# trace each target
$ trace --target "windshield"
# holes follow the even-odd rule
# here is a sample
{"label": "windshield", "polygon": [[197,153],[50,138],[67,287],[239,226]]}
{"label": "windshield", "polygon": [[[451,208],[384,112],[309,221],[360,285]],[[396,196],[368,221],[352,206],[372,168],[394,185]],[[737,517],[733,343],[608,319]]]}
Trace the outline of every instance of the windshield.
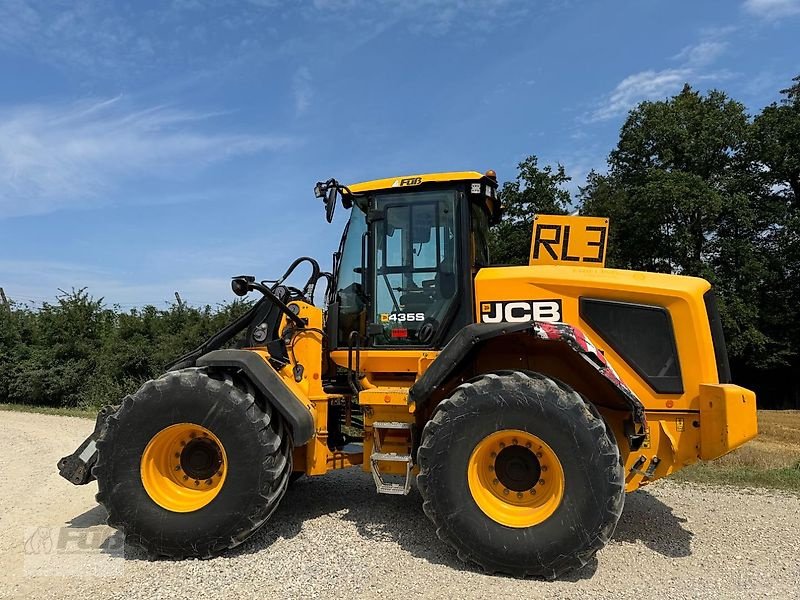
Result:
{"label": "windshield", "polygon": [[362,243],[367,229],[365,212],[355,203],[352,208],[350,218],[343,234],[343,243],[339,260],[337,277],[336,300],[339,304],[338,335],[338,346],[346,346],[349,334],[353,331],[363,332],[365,327],[366,296],[362,284]]}

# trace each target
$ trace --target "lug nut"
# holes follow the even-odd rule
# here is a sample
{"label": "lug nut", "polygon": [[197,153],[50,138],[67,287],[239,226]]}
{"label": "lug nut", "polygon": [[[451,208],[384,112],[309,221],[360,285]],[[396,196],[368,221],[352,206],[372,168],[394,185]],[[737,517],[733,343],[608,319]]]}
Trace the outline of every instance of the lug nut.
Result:
{"label": "lug nut", "polygon": [[183,480],[185,481],[189,479],[188,475],[183,475]]}
{"label": "lug nut", "polygon": [[179,458],[180,457],[180,453],[178,452],[177,452],[174,454],[175,458]]}
{"label": "lug nut", "polygon": [[530,492],[531,495],[536,495],[536,491],[535,489],[531,489]]}
{"label": "lug nut", "polygon": [[189,435],[190,438],[194,439],[196,437],[196,433],[195,432],[191,432]]}
{"label": "lug nut", "polygon": [[199,480],[195,480],[194,482],[195,486],[199,486],[200,483]]}
{"label": "lug nut", "polygon": [[182,446],[186,446],[186,442],[185,441],[181,441],[180,444]]}
{"label": "lug nut", "polygon": [[509,490],[508,489],[504,489],[503,492],[504,495],[508,495],[509,494]]}
{"label": "lug nut", "polygon": [[542,472],[546,472],[548,469],[549,468],[545,465],[541,465],[540,469],[541,469]]}
{"label": "lug nut", "polygon": [[541,452],[537,452],[536,454],[537,458],[541,458],[543,457],[543,453]]}
{"label": "lug nut", "polygon": [[175,471],[179,471],[181,470],[181,466],[180,465],[176,465],[174,469]]}
{"label": "lug nut", "polygon": [[538,485],[543,485],[545,484],[545,480],[544,479],[540,479],[538,483],[540,484]]}
{"label": "lug nut", "polygon": [[212,479],[210,478],[208,479],[207,479],[205,483],[208,485],[212,485],[213,483]]}
{"label": "lug nut", "polygon": [[517,493],[517,498],[520,499],[524,498],[523,497],[523,494],[520,492]]}
{"label": "lug nut", "polygon": [[494,471],[494,467],[491,465],[488,466],[489,471]]}
{"label": "lug nut", "polygon": [[494,478],[496,479],[493,479],[492,483],[496,485],[497,483],[498,485],[498,479]]}
{"label": "lug nut", "polygon": [[516,438],[512,439],[512,445],[516,445],[518,444],[518,440]]}
{"label": "lug nut", "polygon": [[531,442],[527,442],[525,446],[526,446],[526,448],[530,449],[532,446]]}
{"label": "lug nut", "polygon": [[496,452],[491,452],[490,456],[492,457],[490,458],[496,458],[497,455]]}
{"label": "lug nut", "polygon": [[505,444],[506,443],[500,442],[499,446],[501,449],[505,448]]}

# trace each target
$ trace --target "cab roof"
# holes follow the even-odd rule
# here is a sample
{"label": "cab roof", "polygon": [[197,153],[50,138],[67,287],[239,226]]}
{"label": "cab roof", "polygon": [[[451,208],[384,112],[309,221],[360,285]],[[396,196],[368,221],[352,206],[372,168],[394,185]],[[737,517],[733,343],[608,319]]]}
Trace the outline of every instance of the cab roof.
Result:
{"label": "cab roof", "polygon": [[361,193],[403,187],[412,187],[426,183],[435,182],[464,181],[482,181],[491,185],[496,188],[497,186],[496,180],[476,171],[459,171],[457,172],[446,172],[423,174],[410,175],[374,180],[352,184],[348,186],[349,190],[354,193]]}

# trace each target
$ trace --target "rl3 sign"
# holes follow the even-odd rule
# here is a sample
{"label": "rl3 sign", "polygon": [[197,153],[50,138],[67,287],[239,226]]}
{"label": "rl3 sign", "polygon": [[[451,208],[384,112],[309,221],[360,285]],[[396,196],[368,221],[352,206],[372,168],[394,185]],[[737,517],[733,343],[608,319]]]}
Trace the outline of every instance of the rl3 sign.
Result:
{"label": "rl3 sign", "polygon": [[529,265],[562,265],[603,267],[605,263],[609,222],[607,218],[571,216],[537,215],[534,219]]}

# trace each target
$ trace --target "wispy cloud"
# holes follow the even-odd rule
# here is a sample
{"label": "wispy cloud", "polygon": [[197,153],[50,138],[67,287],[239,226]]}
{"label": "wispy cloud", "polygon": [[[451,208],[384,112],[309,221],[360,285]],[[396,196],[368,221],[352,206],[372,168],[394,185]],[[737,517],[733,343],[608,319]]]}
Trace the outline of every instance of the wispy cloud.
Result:
{"label": "wispy cloud", "polygon": [[292,80],[292,91],[294,99],[295,111],[298,116],[306,112],[310,105],[313,94],[312,81],[311,73],[307,67],[304,66],[297,69],[294,74]]}
{"label": "wispy cloud", "polygon": [[689,77],[692,73],[691,69],[681,68],[682,69],[648,70],[633,74],[623,79],[608,96],[604,103],[592,113],[591,120],[599,121],[609,119],[624,113],[640,101],[662,98],[678,89]]}
{"label": "wispy cloud", "polygon": [[744,9],[749,13],[768,20],[773,20],[796,15],[800,15],[800,0],[745,0],[744,5]]}
{"label": "wispy cloud", "polygon": [[533,11],[542,12],[561,7],[566,1],[546,3],[535,3],[528,0],[405,0],[401,2],[394,0],[314,0],[313,5],[317,10],[329,13],[358,13],[360,19],[375,20],[377,23],[396,20],[407,20],[411,32],[438,35],[447,34],[457,26],[472,30],[490,31],[504,22],[511,22],[523,15]]}
{"label": "wispy cloud", "polygon": [[673,58],[684,62],[688,65],[693,66],[705,66],[712,63],[724,53],[728,46],[727,42],[719,40],[705,40],[697,44],[686,46]]}
{"label": "wispy cloud", "polygon": [[588,116],[587,121],[601,121],[613,118],[623,114],[641,101],[662,99],[678,91],[684,83],[721,80],[730,77],[730,72],[723,70],[711,71],[707,70],[727,49],[729,44],[724,38],[735,30],[731,27],[703,29],[699,43],[686,46],[672,58],[680,63],[678,66],[659,70],[649,69],[632,74],[620,81],[612,91],[606,95],[598,105]]}
{"label": "wispy cloud", "polygon": [[45,213],[62,208],[96,204],[128,178],[169,179],[191,175],[212,164],[240,155],[279,149],[295,143],[287,136],[245,134],[209,131],[209,122],[219,113],[200,113],[163,106],[134,108],[120,97],[107,100],[57,105],[31,105],[0,108],[0,217]]}

